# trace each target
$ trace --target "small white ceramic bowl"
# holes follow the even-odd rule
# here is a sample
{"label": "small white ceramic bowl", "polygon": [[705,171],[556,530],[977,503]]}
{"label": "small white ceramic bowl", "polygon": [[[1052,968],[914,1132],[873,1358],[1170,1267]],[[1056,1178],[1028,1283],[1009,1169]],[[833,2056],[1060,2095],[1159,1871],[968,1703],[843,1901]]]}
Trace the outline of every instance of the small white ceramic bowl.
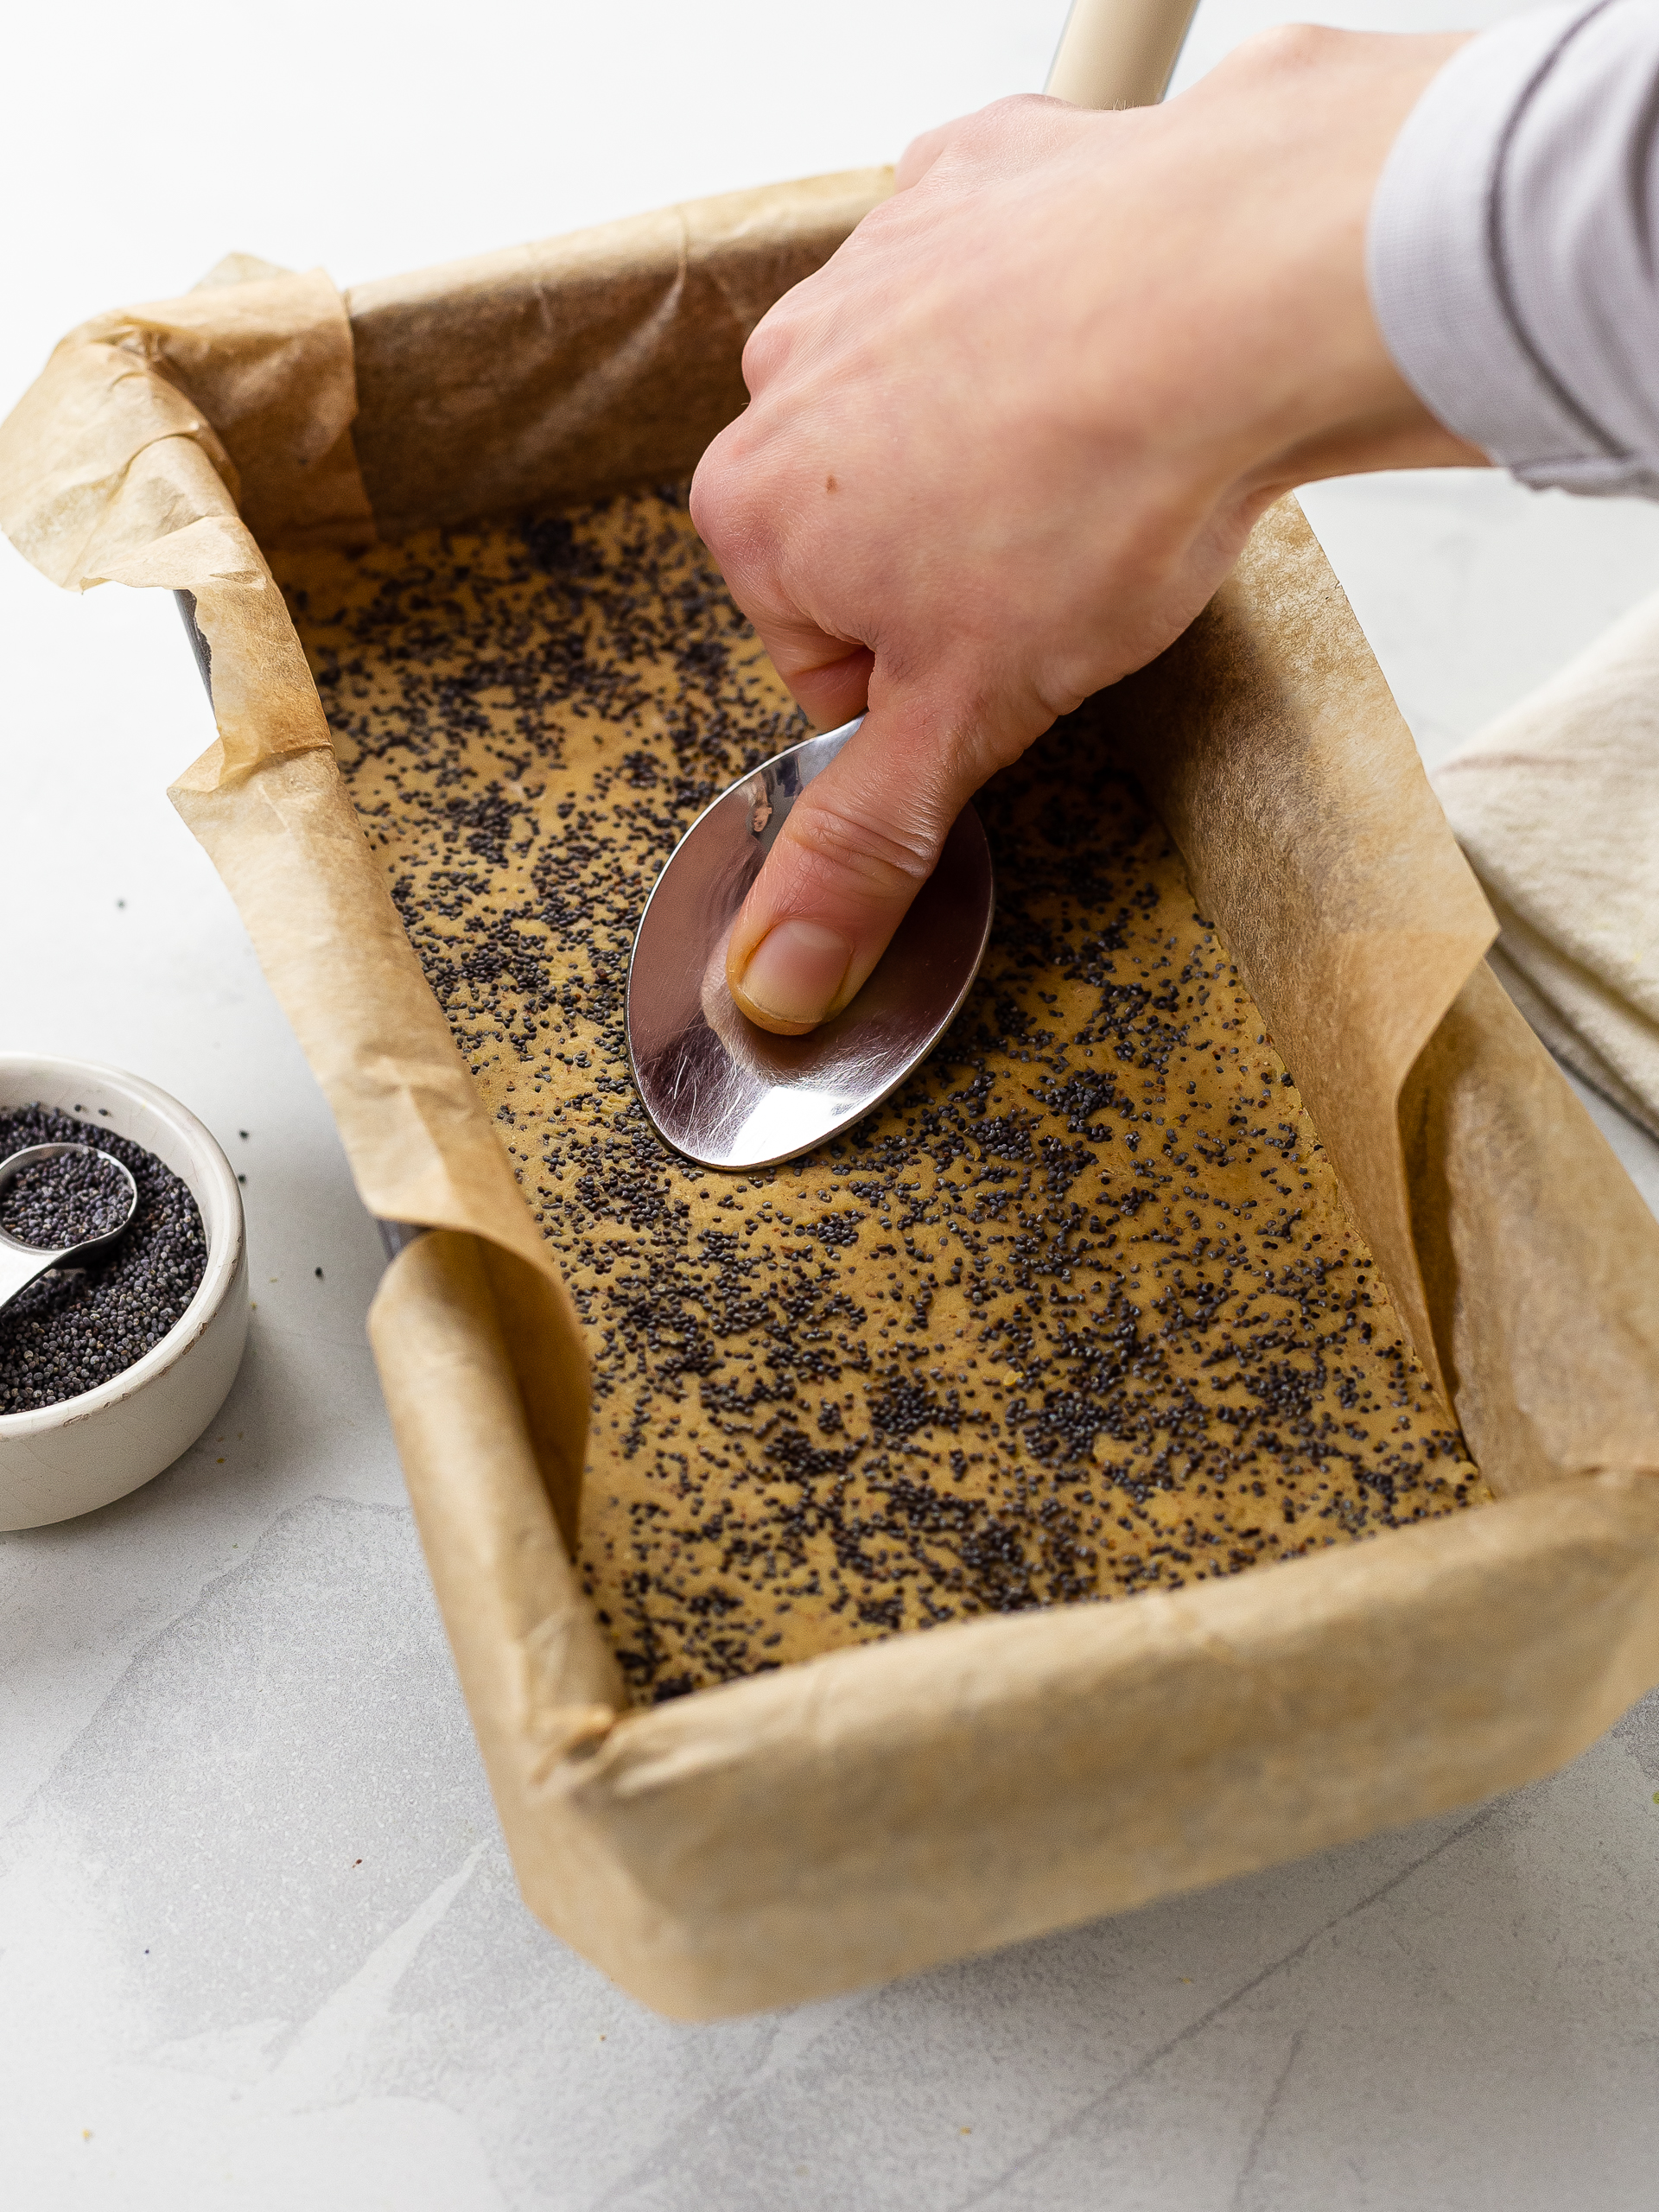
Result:
{"label": "small white ceramic bowl", "polygon": [[247,1259],[241,1193],[229,1161],[207,1128],[171,1096],[147,1081],[113,1068],[35,1056],[0,1054],[0,1111],[39,1103],[140,1144],[158,1157],[189,1189],[200,1212],[208,1248],[206,1271],[191,1303],[165,1338],[130,1367],[101,1387],[48,1408],[0,1416],[0,1531],[54,1523],[102,1507],[152,1479],[194,1443],[217,1414],[234,1380],[245,1344],[249,1314]]}

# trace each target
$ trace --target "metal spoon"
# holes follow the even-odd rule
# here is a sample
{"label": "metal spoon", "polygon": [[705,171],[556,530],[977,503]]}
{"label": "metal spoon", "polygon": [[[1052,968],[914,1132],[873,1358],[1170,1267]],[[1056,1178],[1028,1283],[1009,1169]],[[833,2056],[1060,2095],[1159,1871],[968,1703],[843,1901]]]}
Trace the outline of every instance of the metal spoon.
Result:
{"label": "metal spoon", "polygon": [[990,859],[982,828],[971,805],[957,819],[938,862],[871,977],[842,1014],[804,1037],[781,1038],[759,1029],[737,1010],[725,982],[725,952],[735,917],[797,798],[859,728],[863,718],[790,747],[742,778],[705,810],[675,849],[652,890],[637,930],[627,983],[626,1027],[633,1076],[646,1111],[664,1140],[690,1159],[709,1167],[734,1172],[774,1164],[809,1150],[866,1115],[911,1073],[948,1027],[978,971],[988,938],[995,897]]}
{"label": "metal spoon", "polygon": [[108,1250],[130,1227],[138,1205],[138,1191],[127,1166],[96,1147],[70,1142],[53,1142],[24,1148],[0,1163],[0,1192],[3,1192],[21,1172],[69,1153],[92,1154],[114,1169],[125,1185],[130,1202],[118,1226],[95,1237],[61,1249],[48,1249],[26,1244],[0,1226],[0,1312],[42,1273],[67,1265],[79,1266]]}

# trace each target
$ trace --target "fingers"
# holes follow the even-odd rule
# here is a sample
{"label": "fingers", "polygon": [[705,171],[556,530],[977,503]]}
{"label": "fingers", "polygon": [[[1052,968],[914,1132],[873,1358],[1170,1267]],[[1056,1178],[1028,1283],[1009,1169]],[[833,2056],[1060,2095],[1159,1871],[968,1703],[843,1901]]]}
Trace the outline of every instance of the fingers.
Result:
{"label": "fingers", "polygon": [[[779,674],[818,729],[835,728],[864,710],[874,656],[866,642],[826,631],[794,601],[783,569],[784,535],[772,514],[755,515],[754,477],[765,462],[747,453],[742,418],[710,443],[700,463],[691,486],[690,510],[693,522],[719,563],[734,600],[753,622]],[[794,501],[787,496],[772,503],[787,513]]]}
{"label": "fingers", "polygon": [[803,1034],[846,1006],[867,980],[933,866],[957,817],[982,779],[976,748],[939,742],[938,734],[906,728],[904,711],[890,709],[887,715],[873,711],[842,753],[798,799],[734,927],[726,960],[728,985],[740,1010],[760,1026],[779,1035]]}
{"label": "fingers", "polygon": [[865,711],[874,656],[867,648],[842,649],[836,659],[808,668],[791,667],[769,639],[764,626],[758,626],[761,638],[788,688],[819,731],[837,728]]}

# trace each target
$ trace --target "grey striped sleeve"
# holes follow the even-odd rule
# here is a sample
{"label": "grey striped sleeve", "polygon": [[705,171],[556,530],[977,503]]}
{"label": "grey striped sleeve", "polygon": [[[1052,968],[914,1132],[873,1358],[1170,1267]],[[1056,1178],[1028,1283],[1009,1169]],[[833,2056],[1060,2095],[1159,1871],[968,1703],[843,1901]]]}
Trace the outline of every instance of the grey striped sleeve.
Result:
{"label": "grey striped sleeve", "polygon": [[1586,493],[1659,494],[1659,0],[1597,0],[1597,5],[1546,9],[1510,19],[1459,49],[1421,98],[1389,155],[1373,202],[1367,247],[1370,293],[1382,336],[1406,378],[1439,420],[1529,484]]}

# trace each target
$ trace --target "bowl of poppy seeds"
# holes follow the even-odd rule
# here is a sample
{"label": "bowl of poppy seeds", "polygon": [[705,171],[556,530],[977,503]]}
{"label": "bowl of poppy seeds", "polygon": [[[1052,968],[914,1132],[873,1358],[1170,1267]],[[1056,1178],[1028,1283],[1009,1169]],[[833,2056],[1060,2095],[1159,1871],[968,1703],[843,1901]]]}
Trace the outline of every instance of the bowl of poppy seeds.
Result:
{"label": "bowl of poppy seeds", "polygon": [[241,1197],[233,1171],[209,1130],[173,1097],[143,1079],[110,1067],[22,1054],[0,1056],[0,1163],[31,1147],[65,1143],[94,1148],[25,1170],[0,1195],[0,1226],[19,1243],[53,1249],[100,1233],[114,1185],[125,1185],[96,1155],[118,1161],[132,1177],[138,1198],[130,1226],[111,1245],[79,1262],[46,1271],[0,1312],[0,1530],[31,1528],[92,1511],[142,1485],[187,1451],[217,1414],[238,1368],[248,1328],[247,1266]]}

